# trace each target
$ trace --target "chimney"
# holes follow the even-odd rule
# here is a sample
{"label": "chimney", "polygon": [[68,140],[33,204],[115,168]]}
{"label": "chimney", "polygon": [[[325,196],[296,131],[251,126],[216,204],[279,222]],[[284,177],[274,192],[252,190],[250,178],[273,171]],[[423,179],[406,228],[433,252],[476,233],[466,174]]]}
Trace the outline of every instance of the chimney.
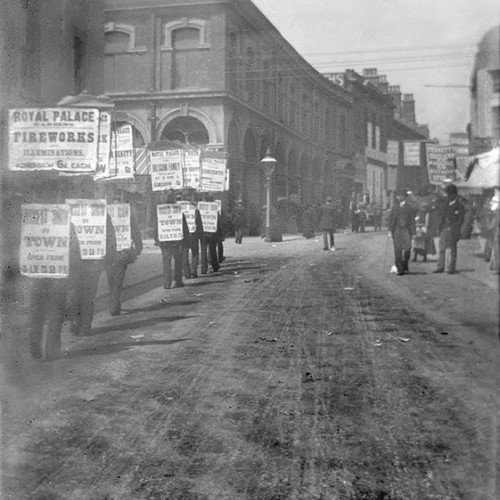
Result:
{"label": "chimney", "polygon": [[400,116],[402,108],[402,95],[401,90],[399,85],[396,85],[392,86],[388,86],[388,92],[391,96],[395,107],[395,113],[397,117]]}
{"label": "chimney", "polygon": [[415,108],[415,102],[413,94],[403,94],[402,103],[401,114],[403,118],[412,123],[416,123]]}
{"label": "chimney", "polygon": [[362,77],[367,81],[372,84],[378,87],[378,83],[379,77],[377,74],[377,68],[366,68],[362,70]]}
{"label": "chimney", "polygon": [[379,90],[385,94],[389,93],[388,92],[389,84],[388,84],[386,75],[379,75],[378,78],[378,85]]}

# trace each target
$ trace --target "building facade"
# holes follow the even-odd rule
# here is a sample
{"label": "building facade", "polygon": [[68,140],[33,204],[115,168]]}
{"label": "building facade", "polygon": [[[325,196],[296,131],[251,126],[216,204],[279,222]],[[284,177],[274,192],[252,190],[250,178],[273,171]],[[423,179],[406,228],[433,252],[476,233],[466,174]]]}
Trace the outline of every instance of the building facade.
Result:
{"label": "building facade", "polygon": [[354,148],[353,98],[348,91],[325,78],[304,60],[249,0],[200,0],[188,4],[178,0],[106,0],[105,25],[105,91],[136,131],[137,147],[168,139],[195,144],[203,149],[226,152],[230,172],[229,209],[237,199],[244,202],[251,217],[257,217],[264,203],[265,181],[259,163],[269,147],[277,162],[272,182],[273,200],[283,199],[302,205],[321,202],[327,194],[337,198],[351,192],[354,180],[352,163]]}
{"label": "building facade", "polygon": [[478,154],[489,150],[497,144],[500,139],[500,25],[488,31],[479,43],[471,78],[470,101],[470,115],[469,136],[471,147],[471,154]]}

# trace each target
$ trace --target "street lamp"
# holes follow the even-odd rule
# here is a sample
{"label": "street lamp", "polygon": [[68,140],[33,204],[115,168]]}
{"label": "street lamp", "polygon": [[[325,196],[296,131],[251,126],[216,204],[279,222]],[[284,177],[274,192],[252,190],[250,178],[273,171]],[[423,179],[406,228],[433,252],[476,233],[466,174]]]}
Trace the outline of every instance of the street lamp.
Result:
{"label": "street lamp", "polygon": [[271,242],[271,232],[270,213],[271,193],[270,195],[271,179],[272,175],[277,162],[275,158],[271,156],[271,152],[269,147],[268,147],[264,157],[260,162],[266,179],[266,219],[265,242]]}

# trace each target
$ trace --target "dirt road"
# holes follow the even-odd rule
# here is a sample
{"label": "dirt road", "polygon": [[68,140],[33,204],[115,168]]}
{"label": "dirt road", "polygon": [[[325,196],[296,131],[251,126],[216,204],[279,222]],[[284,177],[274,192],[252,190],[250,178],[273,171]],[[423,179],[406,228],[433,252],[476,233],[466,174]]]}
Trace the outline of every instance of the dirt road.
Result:
{"label": "dirt road", "polygon": [[[203,499],[291,499],[482,500],[498,498],[498,408],[497,404],[498,340],[490,311],[498,299],[478,284],[467,304],[468,290],[458,291],[457,282],[437,282],[428,274],[391,278],[380,267],[385,244],[372,235],[364,240],[340,235],[338,252],[324,252],[315,240],[292,239],[274,246],[259,241],[227,246],[228,258],[220,272],[190,282],[185,288],[168,291],[156,288],[126,303],[121,318],[99,313],[92,337],[76,338],[64,333],[65,357],[51,363],[30,363],[21,383],[11,384],[2,408],[3,472],[3,498],[76,500]],[[457,316],[458,309],[469,323]]]}

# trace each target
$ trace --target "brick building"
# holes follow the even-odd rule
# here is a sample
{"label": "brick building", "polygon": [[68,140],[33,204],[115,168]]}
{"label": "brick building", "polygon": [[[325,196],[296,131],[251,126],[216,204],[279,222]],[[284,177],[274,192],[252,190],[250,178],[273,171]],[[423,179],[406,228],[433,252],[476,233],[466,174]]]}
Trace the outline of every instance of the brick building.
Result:
{"label": "brick building", "polygon": [[179,0],[105,0],[105,91],[136,131],[137,146],[163,140],[178,140],[184,143],[193,143],[207,150],[220,150],[227,153],[230,174],[229,209],[236,199],[244,200],[251,219],[257,217],[265,201],[264,179],[259,163],[268,146],[277,160],[272,184],[274,200],[284,199],[301,204],[321,202],[327,194],[337,197],[352,190],[354,175],[352,164],[354,149],[353,97],[348,91],[325,78],[303,59],[250,0],[199,0],[187,4]]}

